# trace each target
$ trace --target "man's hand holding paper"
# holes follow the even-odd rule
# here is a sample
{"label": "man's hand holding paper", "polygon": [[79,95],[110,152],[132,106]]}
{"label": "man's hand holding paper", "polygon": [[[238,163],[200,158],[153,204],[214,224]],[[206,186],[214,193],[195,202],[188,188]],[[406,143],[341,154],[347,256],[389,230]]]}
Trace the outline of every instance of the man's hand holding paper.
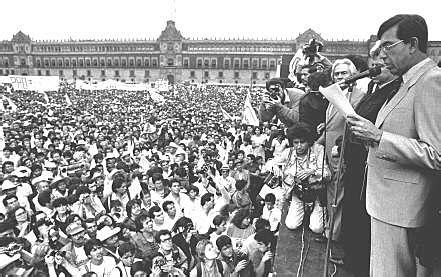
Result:
{"label": "man's hand holding paper", "polygon": [[329,101],[335,108],[337,108],[340,113],[346,118],[350,115],[354,115],[356,114],[352,106],[349,101],[345,96],[338,83],[329,86],[325,88],[320,87],[320,91]]}

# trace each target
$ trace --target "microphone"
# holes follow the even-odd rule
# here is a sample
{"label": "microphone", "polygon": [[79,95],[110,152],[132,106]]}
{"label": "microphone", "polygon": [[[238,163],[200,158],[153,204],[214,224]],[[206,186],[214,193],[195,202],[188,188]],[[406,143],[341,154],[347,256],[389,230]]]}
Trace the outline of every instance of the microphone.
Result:
{"label": "microphone", "polygon": [[370,77],[371,78],[376,76],[380,74],[382,66],[380,65],[381,66],[377,66],[370,68],[367,70],[357,74],[355,74],[345,79],[338,82],[338,84],[348,84],[353,83],[358,80],[366,77]]}

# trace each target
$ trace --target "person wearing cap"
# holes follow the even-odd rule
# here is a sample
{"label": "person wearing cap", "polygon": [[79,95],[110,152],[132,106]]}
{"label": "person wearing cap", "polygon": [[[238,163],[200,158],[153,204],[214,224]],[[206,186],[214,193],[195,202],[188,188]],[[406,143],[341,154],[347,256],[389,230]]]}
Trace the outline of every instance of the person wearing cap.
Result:
{"label": "person wearing cap", "polygon": [[67,197],[68,195],[68,186],[70,178],[69,177],[65,177],[57,176],[52,182],[50,185],[50,186],[52,190],[52,194],[54,199],[62,197]]}
{"label": "person wearing cap", "polygon": [[106,250],[108,252],[112,255],[116,256],[116,251],[120,243],[119,239],[118,238],[118,234],[120,233],[121,229],[120,227],[112,227],[106,225],[98,229],[96,237],[99,240],[103,243],[103,246]]}
{"label": "person wearing cap", "polygon": [[86,254],[84,249],[87,239],[86,230],[79,224],[75,222],[70,224],[66,228],[66,234],[70,240],[61,250],[65,252],[65,258],[68,263],[78,270],[79,270],[87,263],[89,259]]}

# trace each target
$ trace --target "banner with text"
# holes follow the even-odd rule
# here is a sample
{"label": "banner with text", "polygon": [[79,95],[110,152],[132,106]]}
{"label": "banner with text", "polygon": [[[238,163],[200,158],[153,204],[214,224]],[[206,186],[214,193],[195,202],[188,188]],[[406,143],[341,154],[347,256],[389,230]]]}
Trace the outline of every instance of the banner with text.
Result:
{"label": "banner with text", "polygon": [[43,92],[46,91],[58,91],[59,87],[59,76],[17,76],[11,75],[13,76],[8,76],[14,90],[35,91]]}

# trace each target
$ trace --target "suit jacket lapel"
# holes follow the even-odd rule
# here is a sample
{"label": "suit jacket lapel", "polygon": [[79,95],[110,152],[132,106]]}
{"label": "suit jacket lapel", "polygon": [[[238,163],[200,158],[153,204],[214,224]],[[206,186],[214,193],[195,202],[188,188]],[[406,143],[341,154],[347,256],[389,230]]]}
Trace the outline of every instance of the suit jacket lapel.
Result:
{"label": "suit jacket lapel", "polygon": [[382,107],[378,114],[377,119],[375,125],[378,129],[382,125],[384,121],[390,113],[401,101],[408,93],[409,90],[424,73],[433,68],[436,64],[429,62],[424,66],[405,83],[401,87],[395,96],[386,104]]}

